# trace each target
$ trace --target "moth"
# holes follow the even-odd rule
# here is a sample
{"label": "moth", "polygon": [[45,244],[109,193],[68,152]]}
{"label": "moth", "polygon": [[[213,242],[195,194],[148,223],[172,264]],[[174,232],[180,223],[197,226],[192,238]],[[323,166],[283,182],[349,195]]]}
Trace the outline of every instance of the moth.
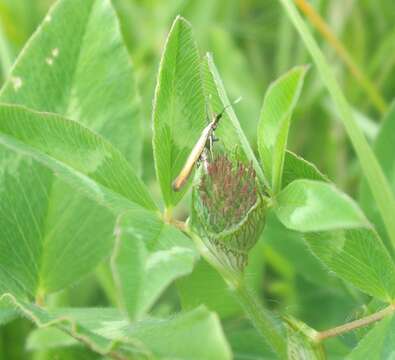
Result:
{"label": "moth", "polygon": [[[178,191],[184,186],[192,172],[196,163],[200,160],[204,160],[205,156],[205,151],[208,147],[211,152],[212,146],[215,141],[214,132],[217,128],[218,124],[224,113],[227,108],[233,104],[228,104],[230,105],[225,106],[222,111],[218,114],[214,114],[212,120],[203,130],[198,140],[192,150],[179,174],[172,183],[172,187],[174,191]],[[234,104],[238,102],[242,99],[240,97],[232,103]]]}

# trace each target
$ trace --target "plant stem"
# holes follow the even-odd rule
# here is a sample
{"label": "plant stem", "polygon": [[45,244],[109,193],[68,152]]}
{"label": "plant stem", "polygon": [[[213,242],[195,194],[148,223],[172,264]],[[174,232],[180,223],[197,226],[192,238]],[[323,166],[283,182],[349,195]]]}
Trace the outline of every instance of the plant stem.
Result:
{"label": "plant stem", "polygon": [[184,231],[194,242],[200,254],[213,268],[217,270],[228,285],[234,288],[238,287],[241,281],[241,276],[232,270],[226,268],[212,253],[201,238],[194,232],[188,227],[185,227]]}
{"label": "plant stem", "polygon": [[395,311],[395,304],[392,304],[384,309],[373,314],[357,320],[347,323],[343,325],[332,328],[325,331],[319,332],[316,337],[316,340],[319,341],[325,340],[325,339],[338,336],[344,333],[352,331],[358,328],[364,327],[380,320],[389,315],[393,314]]}
{"label": "plant stem", "polygon": [[325,21],[306,0],[294,0],[299,9],[308,17],[311,22],[332,47],[333,47],[339,56],[349,69],[352,74],[360,85],[369,96],[372,102],[379,112],[382,114],[386,112],[388,108],[387,104],[380,94],[378,90],[371,80],[362,72],[351,56],[341,42],[335,36],[328,25]]}
{"label": "plant stem", "polygon": [[259,333],[263,336],[274,351],[281,359],[287,359],[287,346],[285,336],[285,334],[282,334],[281,323],[275,321],[272,314],[264,308],[259,300],[256,296],[246,285],[244,281],[242,281],[237,288],[232,289],[235,296],[241,305],[248,317]]}
{"label": "plant stem", "polygon": [[280,0],[289,17],[298,31],[311,55],[332,98],[337,108],[348,135],[359,159],[361,167],[371,190],[384,223],[393,247],[395,250],[395,223],[392,216],[395,212],[395,200],[390,186],[374,154],[362,132],[355,120],[350,106],[347,101],[336,80],[332,71],[317,44],[297,10],[292,0]]}
{"label": "plant stem", "polygon": [[228,268],[221,263],[209,249],[200,237],[190,229],[186,227],[185,231],[189,237],[193,240],[201,255],[211,266],[215,268],[229,286],[237,300],[239,301],[251,322],[266,341],[273,351],[277,354],[280,359],[287,359],[286,352],[287,347],[285,337],[282,333],[278,323],[275,322],[272,315],[264,308],[256,296],[247,287],[241,273],[237,273],[233,270]]}

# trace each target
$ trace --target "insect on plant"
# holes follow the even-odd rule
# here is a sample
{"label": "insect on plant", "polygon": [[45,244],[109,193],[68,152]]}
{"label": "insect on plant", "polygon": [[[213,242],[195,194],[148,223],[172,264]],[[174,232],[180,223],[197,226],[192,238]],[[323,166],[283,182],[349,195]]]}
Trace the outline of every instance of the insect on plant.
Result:
{"label": "insect on plant", "polygon": [[237,103],[241,100],[241,96],[231,103],[225,106],[221,112],[217,114],[213,113],[212,120],[203,130],[198,140],[192,150],[179,174],[172,183],[172,187],[174,191],[178,191],[184,186],[188,179],[196,163],[200,160],[204,162],[207,160],[206,149],[212,154],[213,143],[217,140],[214,136],[214,131],[216,130],[219,121],[222,117],[226,109],[232,105]]}
{"label": "insect on plant", "polygon": [[[279,0],[284,10],[272,1],[249,0],[223,15],[223,1],[212,0],[208,17],[206,2],[115,0],[0,1],[0,359],[85,359],[230,360],[240,357],[255,359],[364,360],[395,360],[395,156],[395,106],[390,105],[395,96],[394,0],[364,1],[338,1]],[[232,110],[235,90],[248,97],[236,115]],[[347,31],[331,31],[334,13]],[[301,151],[317,162],[302,158]],[[181,12],[169,26],[174,12]]]}

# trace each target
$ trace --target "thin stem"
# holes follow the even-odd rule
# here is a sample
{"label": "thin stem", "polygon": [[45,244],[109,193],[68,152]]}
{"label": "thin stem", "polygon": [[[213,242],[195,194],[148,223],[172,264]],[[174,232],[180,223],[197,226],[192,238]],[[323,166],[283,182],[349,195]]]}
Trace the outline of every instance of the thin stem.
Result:
{"label": "thin stem", "polygon": [[162,217],[164,222],[167,223],[171,223],[171,222],[173,219],[173,208],[171,207],[167,207],[164,212]]}
{"label": "thin stem", "polygon": [[261,303],[254,293],[247,287],[245,282],[243,280],[237,288],[232,289],[234,295],[241,305],[248,317],[259,333],[263,336],[274,351],[281,359],[287,359],[287,347],[286,340],[281,328],[282,324],[276,321],[271,313],[263,307]]}
{"label": "thin stem", "polygon": [[370,97],[372,102],[379,112],[382,114],[386,112],[388,108],[387,102],[383,99],[378,90],[371,80],[362,72],[351,56],[341,42],[335,36],[328,25],[325,21],[306,0],[294,0],[299,9],[307,16],[310,21],[327,41],[335,50],[360,85]]}
{"label": "thin stem", "polygon": [[200,237],[187,226],[184,231],[194,242],[200,254],[212,267],[218,271],[228,285],[234,288],[238,287],[241,281],[241,276],[232,270],[226,268],[212,253]]}
{"label": "thin stem", "polygon": [[247,288],[241,273],[238,273],[224,266],[208,248],[201,238],[189,228],[185,228],[184,230],[191,239],[193,240],[201,255],[209,264],[215,268],[229,286],[237,300],[239,301],[250,320],[272,349],[278,356],[281,359],[286,359],[286,342],[285,337],[279,328],[279,324],[274,321],[273,317],[262,305],[252,291]]}
{"label": "thin stem", "polygon": [[387,316],[392,314],[395,310],[395,304],[391,304],[391,305],[382,310],[377,312],[373,314],[357,320],[347,323],[343,325],[332,328],[325,331],[319,332],[316,337],[316,340],[319,341],[325,340],[325,339],[338,336],[347,332],[352,331],[358,328],[364,327],[380,320]]}

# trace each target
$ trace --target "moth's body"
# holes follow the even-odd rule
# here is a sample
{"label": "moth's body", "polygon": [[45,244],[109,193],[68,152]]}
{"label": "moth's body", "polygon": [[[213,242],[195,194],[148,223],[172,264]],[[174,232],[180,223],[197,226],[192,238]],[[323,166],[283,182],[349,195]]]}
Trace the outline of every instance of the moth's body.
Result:
{"label": "moth's body", "polygon": [[218,122],[222,116],[222,114],[214,115],[214,119],[204,128],[197,142],[193,148],[184,165],[181,171],[172,184],[173,191],[179,191],[182,187],[187,181],[189,177],[193,170],[195,164],[201,159],[202,155],[208,145],[210,149],[214,140],[213,135],[215,129],[216,129]]}

